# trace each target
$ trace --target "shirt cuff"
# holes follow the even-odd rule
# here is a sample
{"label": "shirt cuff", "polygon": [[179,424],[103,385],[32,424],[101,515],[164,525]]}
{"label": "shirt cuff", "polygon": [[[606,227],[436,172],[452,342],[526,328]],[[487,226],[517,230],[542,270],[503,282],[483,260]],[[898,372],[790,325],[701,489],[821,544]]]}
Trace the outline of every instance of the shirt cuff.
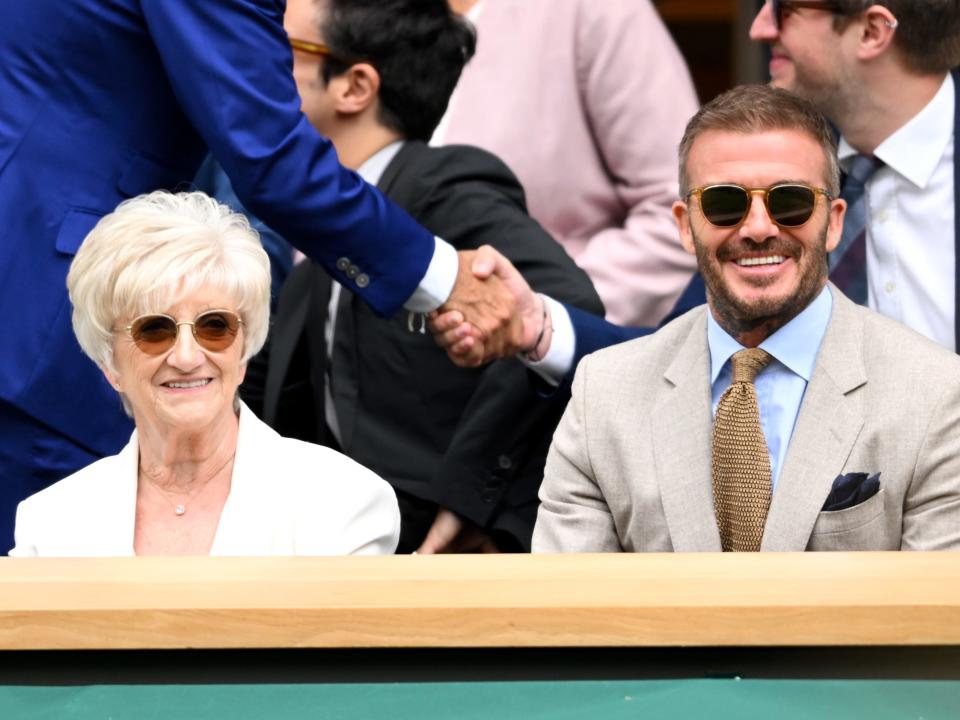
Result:
{"label": "shirt cuff", "polygon": [[552,328],[552,336],[549,349],[543,358],[538,361],[529,361],[520,356],[521,361],[531,370],[537,373],[545,382],[554,387],[558,386],[571,369],[575,348],[575,334],[569,314],[564,306],[549,296],[543,295],[543,299],[549,306]]}
{"label": "shirt cuff", "polygon": [[448,243],[439,237],[435,237],[435,248],[433,256],[425,274],[419,285],[413,294],[403,306],[406,310],[417,313],[426,313],[435,310],[448,300],[453,290],[459,270],[459,261],[456,250]]}

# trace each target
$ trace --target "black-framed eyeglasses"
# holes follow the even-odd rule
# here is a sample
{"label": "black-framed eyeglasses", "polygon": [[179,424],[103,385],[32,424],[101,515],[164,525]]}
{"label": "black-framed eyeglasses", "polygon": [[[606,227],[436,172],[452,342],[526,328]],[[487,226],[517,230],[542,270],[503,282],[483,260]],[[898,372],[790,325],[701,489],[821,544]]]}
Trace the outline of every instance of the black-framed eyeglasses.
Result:
{"label": "black-framed eyeglasses", "polygon": [[844,6],[835,0],[771,0],[773,16],[778,30],[782,29],[783,25],[784,13],[797,9],[806,8],[820,10],[837,14],[844,12]]}
{"label": "black-framed eyeglasses", "polygon": [[765,188],[748,188],[735,184],[719,184],[693,189],[687,194],[686,199],[696,195],[702,214],[711,225],[727,228],[738,226],[748,216],[753,194],[761,194],[769,217],[779,226],[790,228],[800,227],[810,220],[816,208],[818,194],[831,201],[834,195],[823,189],[799,183],[781,183]]}
{"label": "black-framed eyeglasses", "polygon": [[236,314],[230,311],[217,309],[206,311],[200,314],[191,322],[185,321],[179,322],[172,317],[165,314],[151,314],[140,316],[123,328],[142,352],[149,355],[159,355],[171,349],[176,342],[180,326],[189,325],[198,344],[206,350],[213,352],[221,352],[231,347],[244,321]]}

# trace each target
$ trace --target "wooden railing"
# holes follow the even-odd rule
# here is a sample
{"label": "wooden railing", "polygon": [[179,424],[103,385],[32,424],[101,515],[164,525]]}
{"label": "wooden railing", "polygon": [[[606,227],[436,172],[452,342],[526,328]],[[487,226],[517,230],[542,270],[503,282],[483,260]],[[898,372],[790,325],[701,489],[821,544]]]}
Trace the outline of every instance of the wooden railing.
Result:
{"label": "wooden railing", "polygon": [[960,553],[725,554],[512,556],[431,556],[351,558],[270,558],[0,559],[0,650],[40,649],[197,648],[305,648],[598,647],[906,645],[960,645]]}

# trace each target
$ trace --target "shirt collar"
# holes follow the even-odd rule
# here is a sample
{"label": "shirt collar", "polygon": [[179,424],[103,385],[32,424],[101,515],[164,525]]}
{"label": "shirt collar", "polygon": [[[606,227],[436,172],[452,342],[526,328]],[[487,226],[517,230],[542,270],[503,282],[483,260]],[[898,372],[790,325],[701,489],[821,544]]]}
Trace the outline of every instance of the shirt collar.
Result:
{"label": "shirt collar", "polygon": [[397,140],[385,146],[370,157],[358,168],[357,172],[369,185],[377,185],[381,178],[383,173],[394,157],[404,144],[403,140]]}
{"label": "shirt collar", "polygon": [[[808,382],[811,377],[820,345],[830,319],[832,307],[832,294],[826,286],[817,297],[803,311],[761,343],[759,347],[767,351],[777,361]],[[711,385],[715,382],[732,355],[745,348],[722,329],[708,309],[707,316],[708,345],[711,357]]]}
{"label": "shirt collar", "polygon": [[[953,134],[954,107],[956,91],[951,73],[947,73],[939,91],[921,111],[902,127],[888,137],[875,149],[874,156],[922,190],[926,187],[940,161]],[[842,167],[847,171],[851,158],[858,153],[842,136],[838,146],[838,156]]]}

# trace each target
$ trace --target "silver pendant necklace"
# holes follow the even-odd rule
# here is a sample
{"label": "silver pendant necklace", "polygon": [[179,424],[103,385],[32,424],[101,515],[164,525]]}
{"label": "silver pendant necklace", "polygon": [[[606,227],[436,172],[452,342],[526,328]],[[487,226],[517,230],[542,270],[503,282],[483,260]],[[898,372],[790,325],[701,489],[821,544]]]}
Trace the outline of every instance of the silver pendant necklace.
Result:
{"label": "silver pendant necklace", "polygon": [[228,457],[224,463],[201,485],[194,488],[189,492],[178,502],[171,499],[171,495],[183,495],[183,493],[172,492],[164,489],[155,483],[144,471],[142,467],[139,468],[139,475],[145,479],[149,485],[159,492],[161,497],[172,507],[176,516],[181,517],[186,514],[187,508],[187,503],[195,499],[227,466],[235,458],[235,453]]}

